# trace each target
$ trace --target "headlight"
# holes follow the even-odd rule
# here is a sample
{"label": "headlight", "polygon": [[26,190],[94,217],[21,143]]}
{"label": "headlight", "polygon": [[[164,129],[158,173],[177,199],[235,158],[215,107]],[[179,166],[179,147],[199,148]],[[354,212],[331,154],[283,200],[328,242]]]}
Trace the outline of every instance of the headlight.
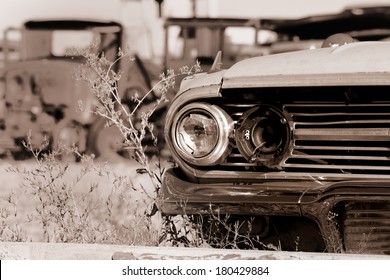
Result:
{"label": "headlight", "polygon": [[205,103],[194,103],[186,106],[179,112],[174,120],[171,136],[178,153],[184,160],[191,164],[208,166],[218,164],[225,160],[231,149],[232,134],[234,125],[232,120],[229,115],[219,107]]}
{"label": "headlight", "polygon": [[291,137],[290,134],[290,129],[286,117],[277,109],[271,106],[264,105],[253,108],[244,113],[238,121],[238,127],[236,133],[236,138],[237,146],[241,154],[250,162],[257,163],[258,165],[270,168],[279,168],[279,165],[285,156],[289,146]]}

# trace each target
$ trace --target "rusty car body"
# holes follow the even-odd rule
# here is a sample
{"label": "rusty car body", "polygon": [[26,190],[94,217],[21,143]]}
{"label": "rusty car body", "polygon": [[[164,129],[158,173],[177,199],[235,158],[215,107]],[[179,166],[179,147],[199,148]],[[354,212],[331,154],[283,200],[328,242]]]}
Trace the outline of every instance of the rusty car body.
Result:
{"label": "rusty car body", "polygon": [[[126,41],[122,25],[116,22],[72,19],[55,19],[53,20],[32,20],[25,22],[21,28],[7,28],[2,46],[4,64],[0,72],[1,111],[0,154],[4,155],[11,154],[16,158],[25,158],[29,153],[22,145],[31,131],[29,141],[33,148],[39,148],[45,139],[49,140],[51,149],[58,149],[61,144],[67,147],[76,146],[80,153],[92,153],[106,160],[120,160],[128,156],[123,149],[123,136],[116,127],[105,128],[106,120],[92,113],[98,102],[89,85],[80,79],[75,78],[78,67],[83,67],[88,76],[94,78],[94,71],[85,66],[86,58],[80,53],[87,48],[90,53],[102,54],[111,62],[117,60],[119,49],[125,49]],[[124,59],[113,65],[112,70],[123,73],[118,86],[118,94],[124,104],[131,106],[134,92],[144,95],[152,88],[151,72],[155,72],[134,53],[134,60],[130,63]],[[143,105],[148,105],[149,98],[153,103],[154,91]],[[17,44],[10,39],[19,38]],[[84,108],[80,111],[80,101]]]}
{"label": "rusty car body", "polygon": [[167,18],[164,24],[165,36],[164,69],[178,69],[184,65],[192,65],[198,60],[205,70],[209,69],[217,52],[222,51],[222,62],[225,67],[229,67],[240,60],[251,57],[300,50],[307,49],[320,48],[325,38],[337,33],[345,33],[360,41],[387,40],[390,36],[390,6],[355,6],[346,8],[340,12],[335,13],[314,15],[295,19],[285,18],[216,18],[204,17],[182,18]]}
{"label": "rusty car body", "polygon": [[[329,47],[270,55],[247,59],[239,62],[227,69],[217,69],[218,60],[209,72],[186,77],[168,111],[164,133],[173,158],[177,165],[165,172],[161,193],[161,206],[166,215],[189,214],[208,216],[213,213],[242,217],[249,216],[258,217],[262,240],[266,243],[279,244],[282,250],[293,250],[390,254],[390,148],[390,42],[354,42],[346,44],[340,42]],[[303,243],[298,246],[293,244],[297,238]]]}
{"label": "rusty car body", "polygon": [[276,39],[268,47],[268,53],[272,54],[298,50],[320,48],[322,44],[323,40],[334,34],[341,33],[347,34],[359,41],[388,40],[390,36],[390,31],[389,27],[390,21],[390,6],[358,6],[345,7],[345,9],[338,13],[323,14],[310,16],[296,19],[266,19],[260,20],[261,29],[275,32],[277,35]]}

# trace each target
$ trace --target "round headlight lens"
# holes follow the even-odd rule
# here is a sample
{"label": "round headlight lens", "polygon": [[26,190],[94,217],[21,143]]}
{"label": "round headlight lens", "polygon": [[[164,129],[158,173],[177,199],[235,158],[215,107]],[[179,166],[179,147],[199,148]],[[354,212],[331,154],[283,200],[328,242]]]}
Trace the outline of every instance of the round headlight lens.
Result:
{"label": "round headlight lens", "polygon": [[195,103],[186,106],[180,111],[174,121],[173,137],[175,145],[180,156],[189,163],[200,165],[212,165],[217,164],[225,159],[231,147],[231,137],[233,129],[233,122],[230,117],[220,108],[206,103]]}
{"label": "round headlight lens", "polygon": [[190,154],[197,158],[205,156],[211,152],[215,147],[218,141],[218,129],[216,121],[212,117],[208,115],[203,112],[199,112],[195,113],[191,113],[187,114],[181,119],[179,123],[177,133],[178,131],[177,139],[181,148]]}

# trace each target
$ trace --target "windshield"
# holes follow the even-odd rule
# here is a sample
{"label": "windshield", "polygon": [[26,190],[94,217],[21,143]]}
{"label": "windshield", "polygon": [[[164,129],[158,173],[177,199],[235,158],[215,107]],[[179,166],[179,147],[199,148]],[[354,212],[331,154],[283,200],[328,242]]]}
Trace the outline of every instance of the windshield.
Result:
{"label": "windshield", "polygon": [[198,57],[214,57],[217,52],[222,49],[225,54],[235,53],[239,50],[248,47],[259,45],[268,44],[275,41],[277,38],[277,33],[269,30],[259,30],[253,27],[235,27],[237,26],[222,28],[196,27],[198,28],[192,27],[181,28],[178,26],[170,26],[168,29],[168,47],[169,57],[172,59],[181,59],[184,57],[190,57],[194,59]]}
{"label": "windshield", "polygon": [[72,31],[64,30],[55,31],[49,30],[27,30],[24,35],[24,45],[26,59],[57,57],[62,57],[68,55],[72,49],[85,49],[93,43],[100,44],[99,36],[90,31],[82,30],[70,30]]}
{"label": "windshield", "polygon": [[51,50],[51,54],[55,56],[64,56],[70,53],[71,50],[75,49],[85,49],[94,43],[99,44],[99,37],[95,34],[93,32],[84,30],[78,31],[64,31],[54,31],[52,34],[51,45],[52,43]]}
{"label": "windshield", "polygon": [[23,59],[58,58],[64,57],[70,54],[74,55],[74,50],[83,50],[91,47],[91,52],[104,53],[108,59],[115,59],[115,56],[120,46],[120,34],[116,32],[107,32],[110,30],[100,30],[97,28],[93,28],[86,30],[49,30],[44,29],[32,30],[26,29],[23,35]]}

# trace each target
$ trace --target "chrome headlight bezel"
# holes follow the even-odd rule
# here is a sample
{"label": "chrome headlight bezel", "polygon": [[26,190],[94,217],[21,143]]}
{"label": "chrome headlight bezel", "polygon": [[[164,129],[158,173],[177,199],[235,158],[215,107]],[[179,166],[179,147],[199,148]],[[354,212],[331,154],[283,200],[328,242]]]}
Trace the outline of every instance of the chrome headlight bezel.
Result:
{"label": "chrome headlight bezel", "polygon": [[[202,102],[196,102],[184,106],[176,115],[173,120],[173,124],[171,128],[171,139],[176,152],[187,163],[199,166],[211,166],[219,164],[224,161],[231,151],[233,138],[234,124],[232,119],[224,110],[217,106]],[[215,126],[214,130],[215,134],[214,137],[206,150],[195,156],[194,152],[190,146],[194,146],[194,141],[188,138],[189,134],[183,137],[183,122],[187,121],[190,118],[198,118],[198,120],[204,127],[207,122]]]}
{"label": "chrome headlight bezel", "polygon": [[237,147],[240,152],[245,158],[249,162],[272,169],[280,169],[280,164],[286,156],[290,146],[292,138],[288,120],[281,110],[269,105],[263,104],[252,108],[244,113],[237,122],[237,127],[235,135],[236,139]]}

